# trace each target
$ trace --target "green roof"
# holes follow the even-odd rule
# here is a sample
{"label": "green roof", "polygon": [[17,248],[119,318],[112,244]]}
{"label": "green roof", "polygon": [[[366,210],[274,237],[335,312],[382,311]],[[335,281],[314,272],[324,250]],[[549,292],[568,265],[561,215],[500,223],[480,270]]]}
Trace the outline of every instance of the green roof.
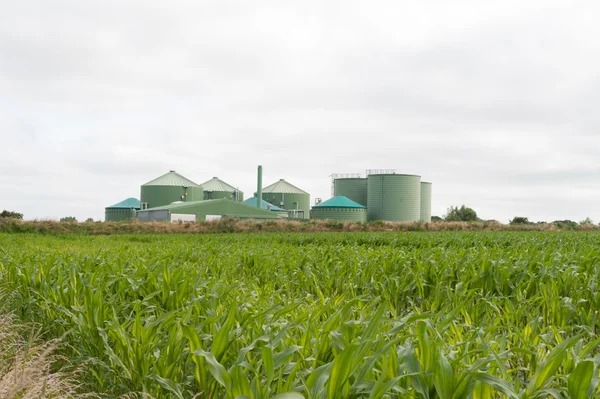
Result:
{"label": "green roof", "polygon": [[209,200],[189,201],[177,201],[170,204],[147,209],[148,211],[159,210],[166,210],[173,211],[178,209],[199,206],[203,206],[211,204],[228,203],[238,205],[243,208],[252,208],[256,209],[256,206],[252,206],[242,202],[239,202],[223,198],[218,199]]}
{"label": "green roof", "polygon": [[143,186],[165,186],[188,187],[200,187],[199,185],[172,170],[171,171],[155,179],[143,184]]}
{"label": "green roof", "polygon": [[[261,207],[264,209],[268,209],[272,211],[284,211],[282,208],[275,206],[264,200],[262,200]],[[256,197],[252,197],[242,202],[244,203],[254,207],[256,207]]]}
{"label": "green roof", "polygon": [[295,194],[308,194],[308,193],[293,185],[281,178],[280,180],[262,189],[262,193],[274,193]]}
{"label": "green roof", "polygon": [[241,191],[221,180],[217,177],[213,177],[212,179],[205,182],[201,184],[205,191],[212,192],[233,192],[237,191],[239,192]]}
{"label": "green roof", "polygon": [[366,209],[366,207],[344,196],[337,196],[330,199],[320,203],[314,206],[313,208],[355,208]]}
{"label": "green roof", "polygon": [[131,209],[131,208],[140,209],[140,202],[138,199],[134,198],[129,198],[127,199],[122,201],[118,203],[108,207],[106,208],[110,208]]}

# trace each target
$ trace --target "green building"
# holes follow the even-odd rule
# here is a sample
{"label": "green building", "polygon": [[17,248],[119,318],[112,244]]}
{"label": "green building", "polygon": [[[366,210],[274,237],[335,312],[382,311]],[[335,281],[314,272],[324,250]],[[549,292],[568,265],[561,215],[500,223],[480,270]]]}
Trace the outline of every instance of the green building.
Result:
{"label": "green building", "polygon": [[243,202],[243,192],[239,190],[231,185],[221,180],[217,177],[213,177],[213,178],[204,183],[200,184],[203,188],[204,192],[204,199],[207,200],[224,198],[229,199],[240,202]]}
{"label": "green building", "polygon": [[[264,200],[262,200],[261,204],[261,208],[272,212],[276,212],[279,217],[288,217],[288,211],[271,204]],[[257,197],[252,197],[245,200],[242,202],[253,207],[257,207]]]}
{"label": "green building", "polygon": [[140,209],[140,201],[134,198],[129,198],[111,206],[105,208],[105,221],[119,221],[130,220],[135,219],[136,215],[136,211]]}
{"label": "green building", "polygon": [[193,222],[219,219],[222,217],[234,217],[242,219],[275,219],[279,217],[277,213],[262,209],[238,202],[222,198],[221,199],[174,203],[144,210],[137,211],[137,218],[141,221],[165,221],[174,222],[179,220]]}
{"label": "green building", "polygon": [[322,219],[342,221],[359,222],[363,223],[367,221],[367,207],[364,206],[344,196],[337,196],[320,203],[312,207],[311,214],[311,219]]}
{"label": "green building", "polygon": [[140,200],[141,209],[153,208],[173,203],[178,201],[187,202],[204,200],[204,192],[202,186],[197,184],[172,170],[171,171],[141,186],[141,195]]}
{"label": "green building", "polygon": [[309,219],[310,215],[310,195],[306,192],[288,182],[281,178],[280,180],[262,189],[262,199],[274,205],[284,209],[290,212],[290,217],[294,218]]}

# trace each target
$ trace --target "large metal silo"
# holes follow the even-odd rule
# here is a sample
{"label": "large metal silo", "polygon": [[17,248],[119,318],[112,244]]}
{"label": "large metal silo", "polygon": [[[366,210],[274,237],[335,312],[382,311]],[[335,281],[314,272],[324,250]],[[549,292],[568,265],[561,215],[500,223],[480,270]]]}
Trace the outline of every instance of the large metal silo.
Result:
{"label": "large metal silo", "polygon": [[309,219],[310,215],[310,194],[304,191],[282,179],[262,189],[262,199],[274,205],[289,211],[291,211],[291,216],[305,219]]}
{"label": "large metal silo", "polygon": [[334,180],[334,196],[344,196],[357,203],[364,206],[368,206],[367,189],[367,178],[339,178]]}
{"label": "large metal silo", "polygon": [[141,186],[141,193],[140,200],[142,209],[153,208],[160,206],[167,205],[177,201],[182,201],[186,202],[204,200],[204,191],[202,187],[172,170],[168,173],[157,178]]}
{"label": "large metal silo", "polygon": [[421,180],[420,176],[416,175],[394,174],[372,174],[367,177],[368,221],[382,220],[389,221],[420,221],[420,209],[421,197],[420,199]]}
{"label": "large metal silo", "polygon": [[203,187],[204,193],[204,199],[208,200],[224,198],[229,199],[240,202],[244,200],[243,196],[243,192],[239,190],[231,185],[221,180],[217,177],[213,177],[212,179],[205,182],[200,185]]}
{"label": "large metal silo", "polygon": [[426,222],[431,222],[431,214],[432,192],[432,183],[428,182],[421,182],[420,203],[420,220]]}

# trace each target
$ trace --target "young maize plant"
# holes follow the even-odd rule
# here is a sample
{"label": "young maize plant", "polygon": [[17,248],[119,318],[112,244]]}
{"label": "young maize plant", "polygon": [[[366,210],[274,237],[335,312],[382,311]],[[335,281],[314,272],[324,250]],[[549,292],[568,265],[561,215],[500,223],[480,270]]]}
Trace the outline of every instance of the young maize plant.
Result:
{"label": "young maize plant", "polygon": [[463,399],[521,398],[521,399],[598,397],[600,278],[600,232],[492,232],[358,233],[269,233],[250,235],[141,235],[103,236],[0,234],[0,274],[2,303],[22,321],[39,323],[46,339],[63,338],[59,353],[80,369],[78,386],[108,398],[129,395],[151,398],[278,398],[282,399],[367,398]]}

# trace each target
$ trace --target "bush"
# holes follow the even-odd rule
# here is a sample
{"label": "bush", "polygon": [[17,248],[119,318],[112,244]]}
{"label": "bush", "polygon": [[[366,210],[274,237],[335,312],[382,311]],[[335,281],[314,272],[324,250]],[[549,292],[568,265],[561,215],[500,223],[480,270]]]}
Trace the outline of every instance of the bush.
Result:
{"label": "bush", "polygon": [[509,223],[511,225],[521,225],[532,224],[528,219],[527,217],[522,217],[516,216],[518,217],[514,217]]}
{"label": "bush", "polygon": [[445,217],[445,221],[477,221],[479,220],[475,211],[471,208],[467,207],[463,204],[460,208],[452,206],[448,209],[447,214]]}
{"label": "bush", "polygon": [[77,222],[77,219],[75,217],[69,216],[68,217],[64,217],[60,219],[60,222]]}
{"label": "bush", "polygon": [[585,226],[594,225],[594,223],[591,219],[590,217],[585,217],[587,218],[579,222],[579,224]]}
{"label": "bush", "polygon": [[443,221],[443,218],[442,218],[438,216],[432,216],[431,218],[431,222],[438,222]]}
{"label": "bush", "polygon": [[3,219],[8,219],[23,220],[23,214],[15,212],[4,210],[0,214],[0,218]]}
{"label": "bush", "polygon": [[562,229],[572,229],[578,227],[578,225],[576,222],[569,220],[556,220],[551,223]]}

